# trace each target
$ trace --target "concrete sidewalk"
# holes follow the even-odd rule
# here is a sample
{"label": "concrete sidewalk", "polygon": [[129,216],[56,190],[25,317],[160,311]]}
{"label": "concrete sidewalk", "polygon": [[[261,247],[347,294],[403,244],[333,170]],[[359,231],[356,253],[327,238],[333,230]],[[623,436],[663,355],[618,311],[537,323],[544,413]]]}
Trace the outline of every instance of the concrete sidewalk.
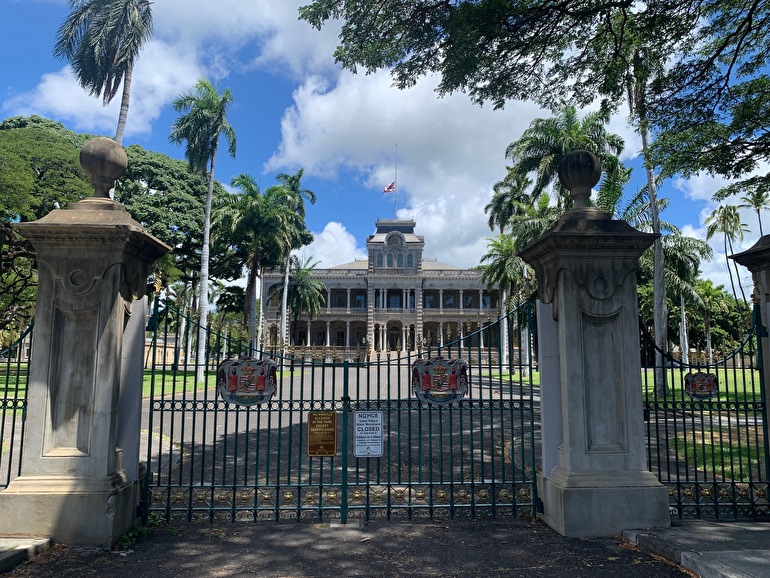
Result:
{"label": "concrete sidewalk", "polygon": [[674,521],[671,528],[660,530],[638,531],[626,531],[623,536],[631,543],[636,545],[643,551],[661,556],[705,578],[770,578],[770,521],[760,522],[721,522],[698,520]]}
{"label": "concrete sidewalk", "polygon": [[[656,530],[631,530],[624,532],[624,540],[564,538],[540,522],[498,521],[449,520],[402,522],[339,523],[281,522],[164,525],[152,530],[148,539],[123,552],[91,548],[52,549],[14,571],[21,576],[56,577],[80,569],[79,575],[97,571],[103,577],[131,575],[135,577],[243,576],[286,577],[396,576],[509,577],[651,577],[684,575],[662,558],[705,578],[770,578],[770,522],[675,521],[671,528]],[[12,570],[28,558],[38,555],[50,545],[47,540],[0,539],[0,573]]]}

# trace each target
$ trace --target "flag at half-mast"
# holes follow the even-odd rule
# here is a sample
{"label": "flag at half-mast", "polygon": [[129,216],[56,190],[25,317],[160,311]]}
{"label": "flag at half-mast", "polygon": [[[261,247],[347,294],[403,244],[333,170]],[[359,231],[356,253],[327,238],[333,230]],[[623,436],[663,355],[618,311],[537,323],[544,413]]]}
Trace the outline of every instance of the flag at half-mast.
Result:
{"label": "flag at half-mast", "polygon": [[395,181],[393,181],[383,189],[383,193],[394,193],[396,192],[396,188]]}

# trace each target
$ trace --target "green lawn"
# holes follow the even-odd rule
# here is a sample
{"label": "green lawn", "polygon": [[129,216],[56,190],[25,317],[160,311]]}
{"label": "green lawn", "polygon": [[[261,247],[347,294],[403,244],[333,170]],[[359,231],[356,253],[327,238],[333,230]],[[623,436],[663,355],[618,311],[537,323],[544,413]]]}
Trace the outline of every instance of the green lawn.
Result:
{"label": "green lawn", "polygon": [[[716,371],[718,386],[718,394],[711,400],[718,401],[731,401],[735,402],[754,401],[760,399],[760,374],[759,370],[743,369],[725,369],[721,368]],[[685,373],[676,368],[666,370],[666,379],[670,393],[662,398],[659,394],[658,399],[669,399],[678,400],[690,398],[683,390]],[[654,390],[654,369],[645,369],[642,373],[642,385],[644,398],[652,401]]]}
{"label": "green lawn", "polygon": [[704,473],[709,477],[715,476],[718,480],[749,481],[749,473],[753,468],[755,480],[758,474],[756,470],[760,464],[760,457],[763,453],[763,432],[753,426],[748,428],[709,428],[702,431],[696,430],[681,434],[669,440],[669,445],[681,459]]}

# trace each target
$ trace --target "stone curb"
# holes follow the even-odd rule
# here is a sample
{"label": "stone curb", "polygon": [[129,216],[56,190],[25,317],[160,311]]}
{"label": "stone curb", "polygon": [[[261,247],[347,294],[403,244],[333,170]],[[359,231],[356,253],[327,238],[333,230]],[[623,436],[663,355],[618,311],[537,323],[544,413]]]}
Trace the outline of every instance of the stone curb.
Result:
{"label": "stone curb", "polygon": [[18,565],[32,558],[50,547],[51,543],[50,539],[20,538],[0,538],[0,572],[4,573],[14,569]]}

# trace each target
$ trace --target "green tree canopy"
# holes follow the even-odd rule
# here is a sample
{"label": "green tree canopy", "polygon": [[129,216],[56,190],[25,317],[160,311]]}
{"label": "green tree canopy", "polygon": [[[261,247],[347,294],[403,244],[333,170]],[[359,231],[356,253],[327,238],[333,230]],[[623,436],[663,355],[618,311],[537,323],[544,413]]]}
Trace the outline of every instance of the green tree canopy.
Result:
{"label": "green tree canopy", "polygon": [[63,206],[94,194],[89,180],[79,165],[79,147],[73,144],[75,133],[68,132],[62,125],[38,118],[28,123],[21,116],[0,123],[0,330],[7,328],[21,329],[29,323],[34,311],[36,288],[36,275],[35,256],[31,245],[12,228],[11,222],[39,220],[57,206]]}

